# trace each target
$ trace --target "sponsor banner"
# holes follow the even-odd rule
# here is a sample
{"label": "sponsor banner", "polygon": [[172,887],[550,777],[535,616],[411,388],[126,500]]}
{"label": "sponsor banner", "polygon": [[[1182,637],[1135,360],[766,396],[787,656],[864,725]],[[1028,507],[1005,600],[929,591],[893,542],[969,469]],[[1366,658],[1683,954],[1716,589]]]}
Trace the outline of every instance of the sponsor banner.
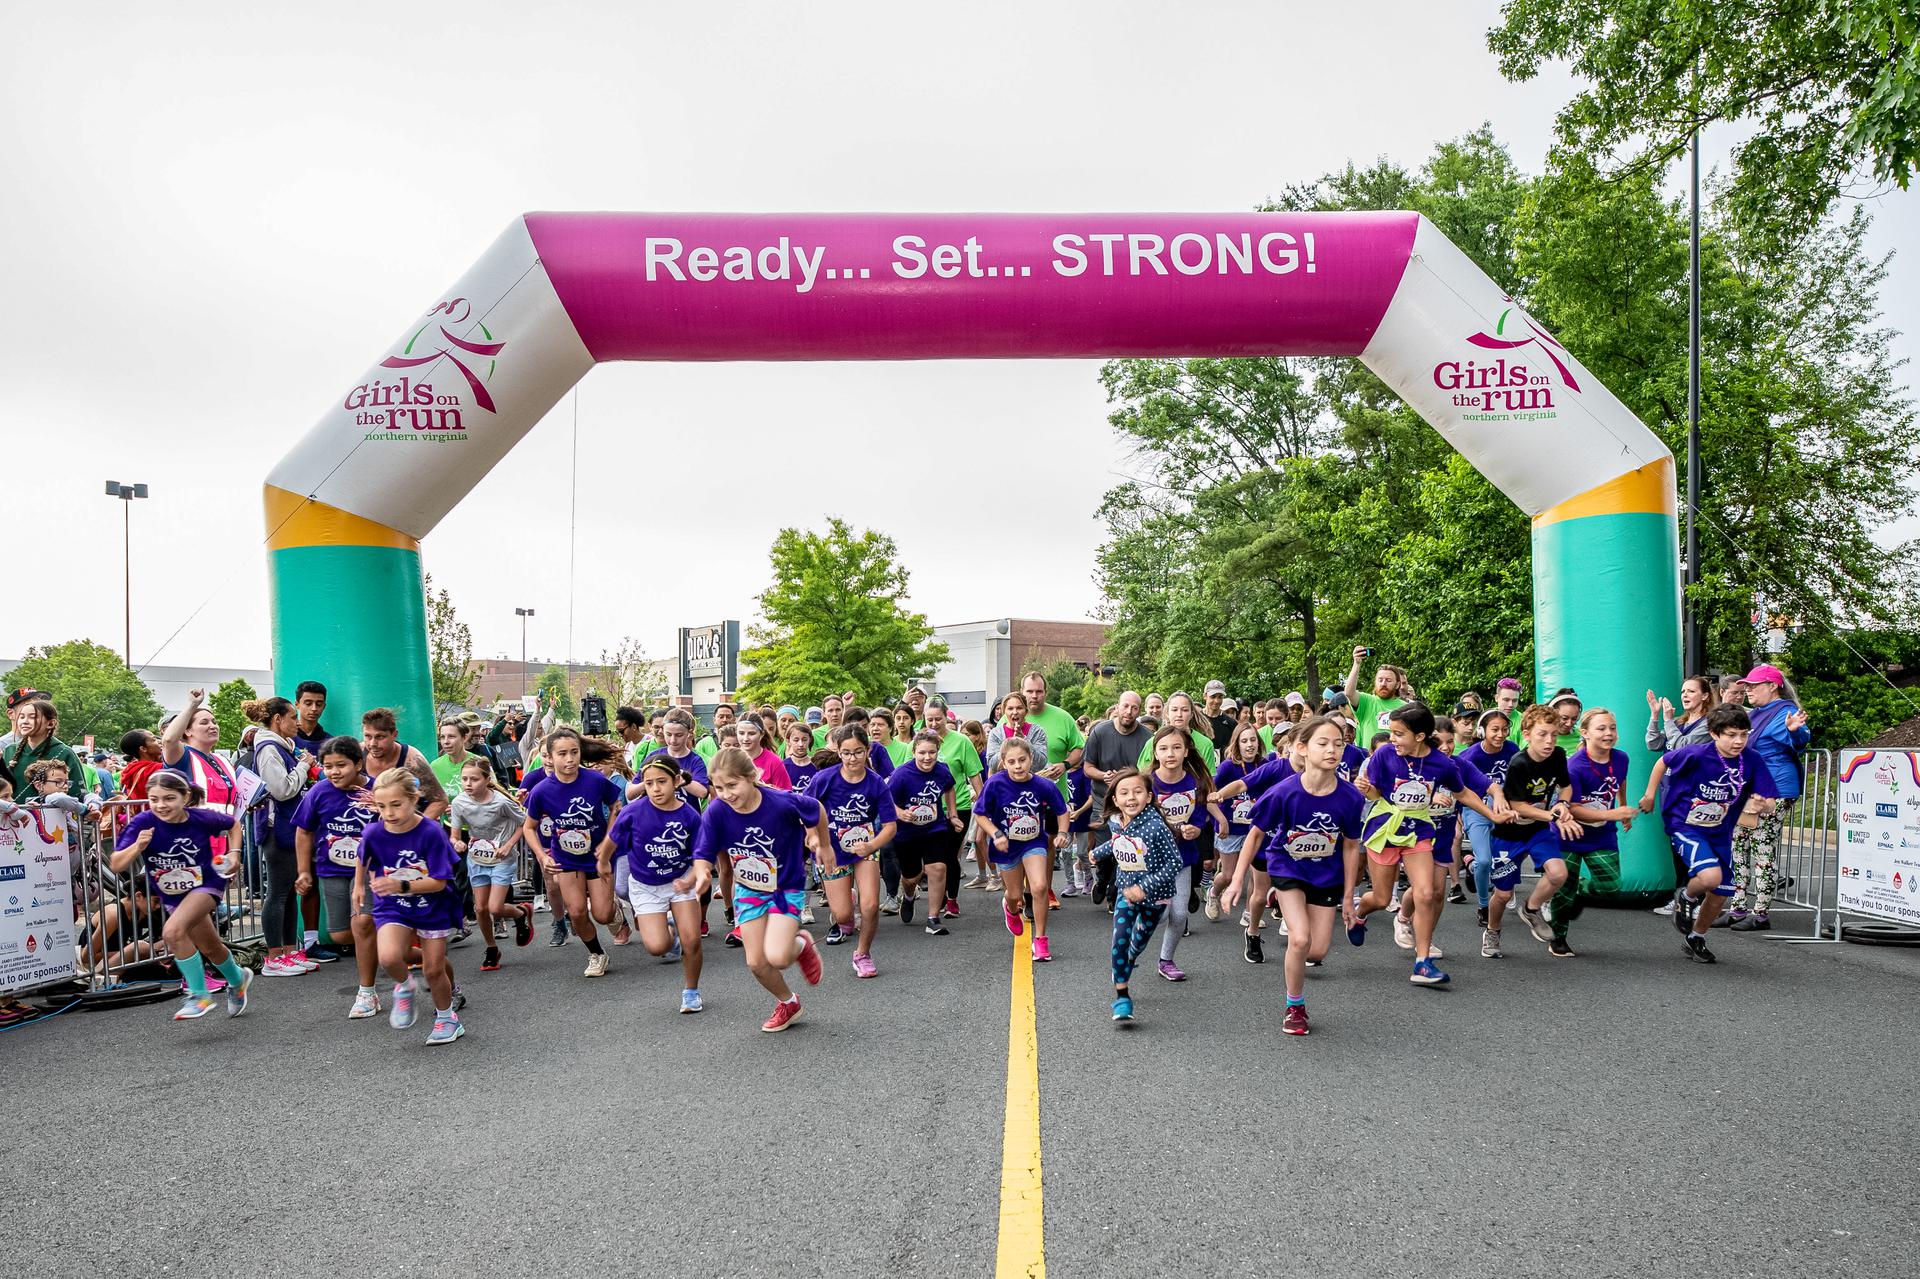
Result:
{"label": "sponsor banner", "polygon": [[12,990],[73,976],[76,966],[72,894],[70,885],[67,816],[24,808],[0,821],[0,990]]}
{"label": "sponsor banner", "polygon": [[1920,751],[1842,751],[1837,772],[1838,804],[1838,908],[1844,912],[1871,916],[1920,926]]}

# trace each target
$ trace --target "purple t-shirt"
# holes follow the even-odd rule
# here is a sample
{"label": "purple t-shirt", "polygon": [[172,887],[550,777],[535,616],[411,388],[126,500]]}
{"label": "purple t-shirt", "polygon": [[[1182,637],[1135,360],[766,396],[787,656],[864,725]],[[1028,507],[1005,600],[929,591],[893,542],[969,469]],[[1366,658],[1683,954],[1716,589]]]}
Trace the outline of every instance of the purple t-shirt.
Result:
{"label": "purple t-shirt", "polygon": [[1339,779],[1350,783],[1354,782],[1368,762],[1368,755],[1364,749],[1352,743],[1343,746],[1341,759],[1335,769]]}
{"label": "purple t-shirt", "polygon": [[[1508,740],[1503,743],[1499,752],[1488,752],[1482,743],[1477,742],[1455,758],[1460,762],[1473,765],[1494,785],[1504,786],[1508,767],[1519,748],[1515,742]],[[1484,799],[1487,793],[1480,790],[1479,795]]]}
{"label": "purple t-shirt", "polygon": [[130,847],[145,829],[154,832],[142,856],[153,891],[162,899],[168,912],[176,908],[189,893],[204,892],[223,897],[228,882],[214,870],[213,839],[227,835],[234,823],[233,816],[208,809],[187,809],[180,823],[165,823],[149,810],[134,814],[116,842],[117,851]]}
{"label": "purple t-shirt", "polygon": [[893,772],[887,783],[887,790],[898,821],[896,839],[900,843],[914,843],[948,827],[942,795],[955,790],[955,781],[947,764],[936,761],[932,770],[924,772],[910,759]]}
{"label": "purple t-shirt", "polygon": [[987,817],[1007,837],[1009,846],[1005,852],[989,845],[990,856],[998,865],[1010,865],[1029,855],[1044,853],[1048,850],[1056,821],[1068,811],[1058,787],[1050,779],[1034,776],[1016,784],[1003,770],[994,774],[984,787],[973,810]]}
{"label": "purple t-shirt", "polygon": [[[1569,756],[1568,767],[1571,786],[1571,804],[1599,808],[1621,807],[1629,771],[1629,759],[1625,751],[1615,748],[1604,766],[1592,761],[1584,746]],[[1580,838],[1564,843],[1565,848],[1579,850],[1612,850],[1618,848],[1618,825],[1614,821],[1596,824],[1584,824]]]}
{"label": "purple t-shirt", "polygon": [[868,770],[882,779],[889,778],[896,766],[887,747],[877,742],[871,742],[870,747]]}
{"label": "purple t-shirt", "polygon": [[798,761],[782,756],[781,761],[787,771],[792,790],[796,792],[804,792],[813,778],[820,770],[808,760]]}
{"label": "purple t-shirt", "polygon": [[1470,794],[1483,799],[1492,782],[1480,769],[1460,756],[1455,756],[1452,761],[1460,773],[1460,791],[1435,791],[1434,808],[1439,820],[1436,827],[1435,851],[1443,855],[1450,855],[1461,811],[1458,801],[1458,794]]}
{"label": "purple t-shirt", "polygon": [[[1439,813],[1453,808],[1455,796],[1463,784],[1458,761],[1436,750],[1417,757],[1403,755],[1390,743],[1384,743],[1373,754],[1366,765],[1365,776],[1385,801],[1399,809],[1433,809],[1437,815],[1431,819],[1407,818],[1400,830],[1410,830],[1419,839],[1437,839],[1439,832]],[[1383,813],[1367,822],[1371,830],[1391,819]]]}
{"label": "purple t-shirt", "polygon": [[[376,925],[401,924],[414,929],[459,929],[464,914],[461,896],[452,885],[459,859],[442,824],[422,819],[409,831],[396,834],[377,821],[368,827],[361,839],[360,856],[368,877],[369,908]],[[394,874],[404,879],[424,877],[443,881],[443,888],[435,893],[382,896],[369,887],[374,879]]]}
{"label": "purple t-shirt", "polygon": [[1185,773],[1176,782],[1167,782],[1160,779],[1157,769],[1147,774],[1155,802],[1174,837],[1181,856],[1183,868],[1196,865],[1199,859],[1199,841],[1181,838],[1180,827],[1185,824],[1205,829],[1213,820],[1198,800],[1196,777]]}
{"label": "purple t-shirt", "polygon": [[[1244,835],[1249,828],[1249,819],[1254,803],[1258,796],[1249,781],[1247,788],[1225,804],[1230,836]],[[1223,760],[1216,770],[1213,779],[1216,791],[1229,783],[1246,779],[1264,765],[1255,765],[1252,770],[1236,760]]]}
{"label": "purple t-shirt", "polygon": [[700,813],[685,801],[670,810],[656,807],[650,797],[643,796],[624,807],[613,823],[609,835],[617,857],[625,856],[634,881],[653,886],[666,885],[686,874],[694,859],[693,846],[700,824]]}
{"label": "purple t-shirt", "polygon": [[[1089,796],[1091,783],[1082,767],[1075,767],[1064,773],[1059,785],[1070,811],[1080,805]],[[1091,830],[1094,806],[1090,805],[1077,816],[1070,817],[1068,827],[1069,833],[1083,832]]]}
{"label": "purple t-shirt", "polygon": [[[361,836],[368,825],[378,821],[378,814],[371,805],[354,799],[353,793],[324,780],[309,789],[299,802],[293,817],[295,827],[308,832],[313,838],[314,874],[318,877],[351,877],[358,865]],[[363,775],[356,786],[367,787],[371,784]]]}
{"label": "purple t-shirt", "polygon": [[1361,837],[1366,799],[1356,787],[1336,778],[1334,789],[1324,797],[1308,793],[1301,777],[1292,777],[1261,797],[1254,807],[1250,825],[1262,832],[1267,870],[1271,876],[1292,878],[1317,887],[1338,887],[1344,884],[1343,840]]}
{"label": "purple t-shirt", "polygon": [[1731,760],[1721,755],[1712,739],[1669,751],[1664,757],[1667,767],[1667,789],[1662,815],[1667,831],[1692,833],[1717,842],[1729,839],[1747,798],[1753,795],[1778,798],[1777,786],[1763,760],[1749,747]]}
{"label": "purple t-shirt", "polygon": [[741,814],[724,802],[715,802],[703,812],[693,851],[694,858],[716,862],[720,856],[730,857],[736,889],[752,895],[767,895],[775,891],[803,891],[805,886],[806,834],[818,821],[823,809],[813,797],[772,790],[763,786],[759,788],[760,805],[751,813]]}
{"label": "purple t-shirt", "polygon": [[550,774],[530,793],[526,806],[528,815],[535,823],[552,859],[564,871],[589,871],[597,869],[595,849],[606,833],[608,807],[622,800],[625,789],[597,770],[582,769],[570,784]]}
{"label": "purple t-shirt", "polygon": [[[664,759],[688,775],[692,781],[710,789],[711,784],[705,760],[691,749],[686,756],[673,756],[663,747],[653,751],[642,760],[642,764],[653,759]],[[698,806],[698,798],[682,787],[676,791],[683,803]]]}
{"label": "purple t-shirt", "polygon": [[886,824],[897,821],[895,807],[882,774],[867,769],[859,782],[848,782],[841,767],[818,773],[809,784],[808,793],[825,809],[837,865],[852,865],[862,859],[864,847],[875,838]]}

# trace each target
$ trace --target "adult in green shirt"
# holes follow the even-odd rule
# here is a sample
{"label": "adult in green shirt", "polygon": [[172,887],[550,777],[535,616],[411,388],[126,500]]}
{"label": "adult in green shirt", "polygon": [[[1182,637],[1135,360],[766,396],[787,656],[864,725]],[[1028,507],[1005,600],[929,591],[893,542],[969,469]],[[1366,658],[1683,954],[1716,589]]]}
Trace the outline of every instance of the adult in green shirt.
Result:
{"label": "adult in green shirt", "polygon": [[1406,704],[1408,682],[1404,671],[1392,665],[1382,664],[1375,669],[1371,692],[1359,692],[1361,664],[1372,651],[1364,645],[1354,647],[1352,665],[1346,677],[1343,690],[1355,712],[1359,742],[1363,748],[1376,732],[1388,730],[1390,713]]}
{"label": "adult in green shirt", "polygon": [[1083,755],[1085,739],[1072,715],[1046,701],[1047,685],[1043,675],[1034,671],[1023,678],[1022,691],[1027,703],[1026,721],[1041,728],[1045,733],[1050,764],[1040,774],[1058,783],[1068,770],[1079,765]]}
{"label": "adult in green shirt", "polygon": [[719,739],[721,731],[737,722],[737,708],[731,704],[723,702],[716,706],[711,722],[711,733],[700,737],[694,742],[693,751],[704,761],[711,763],[719,748]]}
{"label": "adult in green shirt", "polygon": [[84,767],[77,755],[53,734],[59,718],[51,703],[43,699],[34,699],[23,704],[15,710],[14,723],[18,739],[0,757],[15,779],[16,800],[23,800],[31,793],[26,776],[29,767],[42,760],[54,760],[66,766],[68,777],[67,793],[75,799],[84,798],[86,784]]}
{"label": "adult in green shirt", "polygon": [[461,790],[459,778],[460,769],[468,759],[474,757],[467,749],[469,733],[467,727],[457,718],[450,718],[441,722],[436,733],[441,754],[430,762],[429,766],[448,797],[459,794]]}
{"label": "adult in green shirt", "polygon": [[927,701],[925,712],[926,731],[936,735],[940,742],[939,761],[947,765],[955,780],[955,803],[957,811],[963,814],[970,813],[975,799],[985,784],[984,768],[977,750],[967,736],[951,729],[949,708],[938,698]]}
{"label": "adult in green shirt", "polygon": [[[1176,692],[1165,699],[1163,706],[1164,721],[1162,727],[1173,726],[1186,731],[1196,755],[1203,761],[1206,772],[1211,778],[1218,766],[1217,753],[1209,736],[1195,726],[1195,707],[1189,695],[1183,692]],[[1151,736],[1139,755],[1137,766],[1143,773],[1153,766]]]}
{"label": "adult in green shirt", "polygon": [[814,746],[816,750],[826,748],[828,744],[829,733],[841,724],[845,705],[843,699],[837,695],[830,695],[822,701],[823,722],[814,728]]}
{"label": "adult in green shirt", "polygon": [[1578,727],[1584,705],[1572,688],[1562,688],[1549,700],[1548,706],[1558,717],[1557,744],[1571,757],[1582,746],[1582,738]]}

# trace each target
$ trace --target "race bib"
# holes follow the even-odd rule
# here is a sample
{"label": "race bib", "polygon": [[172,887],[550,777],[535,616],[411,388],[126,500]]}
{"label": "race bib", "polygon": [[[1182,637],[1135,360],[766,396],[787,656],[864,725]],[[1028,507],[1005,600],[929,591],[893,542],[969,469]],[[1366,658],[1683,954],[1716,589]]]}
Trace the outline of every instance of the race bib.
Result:
{"label": "race bib", "polygon": [[1007,825],[1006,832],[1008,839],[1013,842],[1022,842],[1034,840],[1040,837],[1041,825],[1038,817],[1028,813],[1022,813],[1012,817]]}
{"label": "race bib", "polygon": [[1439,812],[1444,813],[1451,812],[1455,805],[1455,793],[1444,788],[1435,788],[1430,803],[1430,807]]}
{"label": "race bib", "polygon": [[839,840],[842,851],[849,853],[860,853],[872,839],[874,833],[870,825],[858,824],[844,829],[840,833]]}
{"label": "race bib", "polygon": [[937,815],[936,809],[929,805],[917,804],[906,809],[905,814],[909,823],[919,826],[931,824]]}
{"label": "race bib", "polygon": [[1419,808],[1429,806],[1431,795],[1425,779],[1407,778],[1397,784],[1391,794],[1390,802],[1399,808]]}
{"label": "race bib", "polygon": [[491,840],[476,838],[469,843],[469,852],[475,864],[490,866],[499,864],[500,858],[496,844]]}
{"label": "race bib", "polygon": [[755,894],[766,894],[776,891],[778,885],[776,864],[769,859],[753,854],[737,855],[733,860],[733,875],[735,884]]}
{"label": "race bib", "polygon": [[1728,806],[1724,803],[1695,799],[1688,813],[1686,821],[1688,825],[1700,827],[1714,827],[1722,824],[1725,820]]}
{"label": "race bib", "polygon": [[1253,796],[1243,793],[1234,800],[1230,815],[1231,821],[1237,824],[1243,824],[1249,821],[1254,804]]}
{"label": "race bib", "polygon": [[1194,801],[1191,793],[1182,791],[1169,794],[1162,798],[1161,805],[1163,816],[1170,825],[1186,824],[1194,811]]}
{"label": "race bib", "polygon": [[1130,835],[1118,835],[1110,842],[1118,871],[1129,873],[1145,873],[1148,868],[1146,857],[1146,847],[1143,841]]}
{"label": "race bib", "polygon": [[155,879],[156,886],[161,893],[168,896],[183,896],[204,884],[204,875],[202,869],[197,864],[163,871]]}
{"label": "race bib", "polygon": [[359,863],[359,838],[344,836],[335,839],[328,845],[328,861],[335,865],[352,868],[357,867]]}
{"label": "race bib", "polygon": [[1315,860],[1327,857],[1334,851],[1334,841],[1333,836],[1325,832],[1305,832],[1292,835],[1286,846],[1287,855],[1296,860]]}
{"label": "race bib", "polygon": [[553,830],[552,818],[542,816],[539,826],[540,835],[544,839],[551,839]]}
{"label": "race bib", "polygon": [[591,850],[591,837],[589,832],[572,829],[561,831],[558,840],[559,850],[567,855],[584,858]]}

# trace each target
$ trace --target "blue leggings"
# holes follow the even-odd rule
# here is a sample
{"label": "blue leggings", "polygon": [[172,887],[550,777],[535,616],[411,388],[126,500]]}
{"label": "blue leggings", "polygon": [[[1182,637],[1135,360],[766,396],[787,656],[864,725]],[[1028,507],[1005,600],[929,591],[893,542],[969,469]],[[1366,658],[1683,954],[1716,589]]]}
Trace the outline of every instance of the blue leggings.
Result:
{"label": "blue leggings", "polygon": [[1111,954],[1113,983],[1116,987],[1127,985],[1139,957],[1146,950],[1153,933],[1168,909],[1168,903],[1133,903],[1122,896],[1115,907],[1113,940]]}
{"label": "blue leggings", "polygon": [[1490,904],[1492,852],[1492,822],[1472,809],[1463,809],[1460,815],[1467,841],[1472,850],[1473,864],[1472,868],[1480,909],[1486,909]]}

